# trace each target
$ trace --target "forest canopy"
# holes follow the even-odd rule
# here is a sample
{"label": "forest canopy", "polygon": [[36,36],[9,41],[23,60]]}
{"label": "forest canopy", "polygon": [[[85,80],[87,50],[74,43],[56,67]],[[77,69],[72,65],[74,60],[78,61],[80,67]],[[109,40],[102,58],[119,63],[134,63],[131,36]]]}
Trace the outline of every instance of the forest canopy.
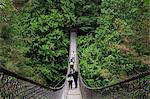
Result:
{"label": "forest canopy", "polygon": [[[127,78],[140,72],[146,71],[150,65],[150,39],[149,26],[150,28],[149,20],[150,14],[149,4],[150,4],[149,0],[12,0],[3,0],[0,4],[0,50],[0,65],[23,76],[31,79],[48,86],[54,86],[65,78],[67,71],[69,48],[69,33],[70,29],[74,28],[78,29],[78,50],[79,64],[82,76],[88,86],[97,87],[115,83],[119,81]],[[62,82],[58,85],[60,85],[64,82]]]}
{"label": "forest canopy", "polygon": [[92,32],[88,32],[88,35],[82,35],[78,37],[78,47],[79,55],[78,53],[79,59],[79,64],[81,68],[81,73],[87,85],[94,87],[99,87],[116,83],[138,73],[148,70],[150,65],[150,37],[149,26],[150,28],[149,20],[150,16],[149,11],[149,1],[147,0],[102,0],[101,4],[99,8],[101,12],[99,16],[97,16],[91,13],[90,17],[91,16],[95,18],[97,25],[93,26]]}

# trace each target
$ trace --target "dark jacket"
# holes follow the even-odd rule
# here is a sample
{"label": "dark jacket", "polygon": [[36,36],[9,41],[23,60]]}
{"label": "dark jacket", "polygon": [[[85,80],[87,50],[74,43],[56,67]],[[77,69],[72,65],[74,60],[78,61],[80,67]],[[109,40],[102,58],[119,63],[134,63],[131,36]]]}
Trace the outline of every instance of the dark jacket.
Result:
{"label": "dark jacket", "polygon": [[78,78],[78,72],[76,70],[73,74],[73,78],[76,79]]}

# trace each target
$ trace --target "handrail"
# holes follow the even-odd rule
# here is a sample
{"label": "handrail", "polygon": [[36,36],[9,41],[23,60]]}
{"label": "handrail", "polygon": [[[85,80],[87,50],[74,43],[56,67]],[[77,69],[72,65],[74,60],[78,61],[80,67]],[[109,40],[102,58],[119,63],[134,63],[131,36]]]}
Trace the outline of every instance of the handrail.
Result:
{"label": "handrail", "polygon": [[[31,83],[44,88],[47,89],[55,91],[59,90],[63,88],[64,84],[62,86],[58,87],[54,87],[48,86],[50,87],[46,86],[45,86],[41,84],[27,78],[21,76],[17,74],[6,69],[2,67],[0,67],[0,72],[2,72],[6,75],[11,76],[24,81]],[[65,79],[60,80],[62,81]]]}
{"label": "handrail", "polygon": [[87,86],[84,81],[81,75],[80,73],[80,79],[82,79],[81,82],[82,80],[83,85],[89,89],[94,90],[100,90],[111,87],[118,85],[125,84],[123,83],[129,82],[133,80],[139,79],[144,77],[150,75],[150,70],[147,70],[147,71],[140,73],[129,78],[114,84],[109,85],[102,87],[97,87],[95,88]]}
{"label": "handrail", "polygon": [[33,84],[37,85],[44,88],[48,89],[48,87],[42,85],[29,79],[23,77],[18,75],[19,74],[17,74],[6,69],[2,67],[0,67],[0,72],[4,73],[6,75],[14,77],[21,80],[26,81]]}
{"label": "handrail", "polygon": [[[61,99],[63,94],[64,89],[66,84],[66,80],[65,79],[64,84],[61,85],[63,86],[57,87],[51,87],[45,86],[34,81],[27,78],[21,76],[2,67],[0,67],[0,98],[12,99],[16,98],[23,99],[27,99],[31,98],[38,99],[44,98],[49,99]],[[16,79],[13,79],[14,78]]]}
{"label": "handrail", "polygon": [[[3,99],[4,98],[8,97],[9,99],[14,98],[16,98],[16,96],[22,97],[18,99],[27,99],[32,97],[32,98],[36,99],[40,99],[44,97],[47,99],[62,99],[66,96],[68,88],[67,90],[67,88],[68,84],[67,79],[66,79],[65,80],[63,84],[61,85],[63,86],[57,87],[57,85],[64,80],[63,78],[58,84],[57,84],[53,87],[50,87],[44,86],[36,82],[31,80],[18,75],[17,74],[10,71],[1,67],[0,68],[0,99],[2,95]],[[68,64],[68,69],[66,74],[66,78],[69,72],[70,68],[69,61]],[[9,77],[14,77],[17,79],[15,80],[8,81]],[[70,60],[70,57],[69,58],[68,56],[68,60]],[[70,52],[69,51],[69,56],[70,56]]]}
{"label": "handrail", "polygon": [[66,79],[64,78],[58,82],[54,87],[54,88],[58,88],[56,87],[64,80]]}
{"label": "handrail", "polygon": [[107,99],[109,98],[114,99],[118,98],[120,99],[125,98],[125,99],[129,98],[127,99],[139,98],[141,97],[143,99],[148,99],[150,98],[149,93],[150,95],[150,70],[145,71],[145,72],[140,73],[129,78],[114,84],[108,85],[103,87],[99,87],[95,88],[87,86],[84,81],[81,75],[79,64],[79,61],[77,57],[78,64],[77,62],[78,66],[79,76],[79,79],[80,87],[83,99],[98,99],[102,98],[103,99]]}

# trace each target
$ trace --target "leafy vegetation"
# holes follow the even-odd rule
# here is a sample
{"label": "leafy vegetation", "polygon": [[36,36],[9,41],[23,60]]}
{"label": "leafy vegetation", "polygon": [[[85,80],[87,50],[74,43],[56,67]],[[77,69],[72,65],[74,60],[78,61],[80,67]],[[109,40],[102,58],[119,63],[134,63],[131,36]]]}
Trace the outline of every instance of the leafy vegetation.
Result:
{"label": "leafy vegetation", "polygon": [[[1,1],[0,6],[0,15],[1,13],[0,20],[1,18],[0,23],[0,65],[4,65],[7,64],[7,66],[10,65],[14,66],[19,59],[19,56],[21,60],[20,52],[16,49],[15,45],[16,39],[17,38],[13,32],[12,34],[10,27],[11,29],[11,26],[14,22],[14,20],[13,20],[15,16],[14,14],[15,13],[14,9],[15,10],[13,6],[12,5],[11,1],[8,0],[4,1],[5,0]],[[13,71],[15,69],[14,67]],[[14,16],[12,16],[13,14]]]}
{"label": "leafy vegetation", "polygon": [[[9,0],[3,0],[0,5],[0,50],[0,64],[6,68],[11,70],[25,77],[27,77],[40,83],[51,86],[55,86],[59,82],[65,77],[67,69],[69,42],[69,30],[72,28],[78,28],[79,32],[78,41],[79,58],[81,69],[81,73],[87,85],[94,87],[98,87],[106,85],[115,83],[121,80],[123,80],[133,75],[146,70],[149,68],[150,55],[149,26],[149,0],[120,0],[122,1],[116,0],[67,0],[14,0],[16,4]],[[23,4],[27,2],[28,1],[28,4]],[[59,84],[60,86],[63,82]],[[16,10],[15,8],[20,9]]]}
{"label": "leafy vegetation", "polygon": [[[150,35],[148,31],[149,25],[149,23],[147,23],[149,19],[148,4],[149,3],[147,0],[143,1],[139,0],[128,0],[130,1],[122,0],[121,1],[115,0],[105,0],[104,2],[103,0],[101,5],[99,5],[101,9],[101,13],[99,10],[100,16],[99,15],[97,19],[95,19],[98,25],[93,26],[93,31],[95,32],[88,31],[92,34],[81,35],[83,36],[78,37],[78,45],[81,70],[82,75],[87,85],[94,87],[98,87],[115,83],[121,80],[123,80],[131,76],[140,72],[145,71],[149,68],[148,65],[150,65],[148,61],[150,60],[150,54],[149,52],[150,48],[149,43],[149,39],[148,35]],[[91,16],[95,17],[95,15],[91,13]]]}
{"label": "leafy vegetation", "polygon": [[[52,86],[55,86],[60,80],[64,79],[65,75],[66,75],[68,58],[68,51],[69,41],[67,33],[68,33],[68,27],[73,23],[74,19],[74,17],[69,15],[70,13],[69,11],[62,15],[62,10],[58,10],[54,4],[52,4],[57,2],[48,1],[50,2],[45,2],[38,0],[40,1],[34,1],[32,5],[17,13],[15,17],[16,19],[9,30],[11,30],[12,34],[14,33],[13,38],[15,38],[16,39],[14,45],[13,45],[21,55],[22,56],[18,56],[16,55],[20,55],[15,53],[6,52],[6,55],[10,54],[10,55],[18,57],[16,58],[11,58],[16,60],[14,62],[11,60],[7,60],[3,63],[3,67],[4,66],[11,69],[16,68],[14,71],[26,77],[31,78],[36,81],[40,83],[45,84]],[[62,3],[62,9],[66,6],[63,0]],[[7,49],[2,49],[4,50],[2,53],[4,57],[4,52]],[[64,11],[67,11],[67,7]],[[66,19],[68,19],[68,22],[66,22]],[[8,39],[12,42],[12,40]],[[12,50],[12,48],[9,49]],[[13,13],[12,16],[14,15]]]}

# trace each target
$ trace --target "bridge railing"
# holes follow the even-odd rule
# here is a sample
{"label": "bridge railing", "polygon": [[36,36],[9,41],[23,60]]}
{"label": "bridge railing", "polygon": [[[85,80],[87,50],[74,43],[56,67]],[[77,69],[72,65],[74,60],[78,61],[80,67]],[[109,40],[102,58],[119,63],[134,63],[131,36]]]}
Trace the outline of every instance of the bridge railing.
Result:
{"label": "bridge railing", "polygon": [[[79,71],[79,80],[80,86],[82,97],[84,99],[150,99],[150,70],[148,70],[144,72],[143,72],[131,77],[131,78],[125,80],[112,85],[105,86],[100,88],[92,88],[86,85],[80,73],[80,69]],[[79,65],[78,68],[79,70]]]}
{"label": "bridge railing", "polygon": [[0,99],[61,99],[62,97],[63,91],[65,87],[66,83],[65,83],[60,87],[55,88],[51,87],[47,87],[33,81],[26,78],[20,76],[16,74],[1,67],[0,68]]}

